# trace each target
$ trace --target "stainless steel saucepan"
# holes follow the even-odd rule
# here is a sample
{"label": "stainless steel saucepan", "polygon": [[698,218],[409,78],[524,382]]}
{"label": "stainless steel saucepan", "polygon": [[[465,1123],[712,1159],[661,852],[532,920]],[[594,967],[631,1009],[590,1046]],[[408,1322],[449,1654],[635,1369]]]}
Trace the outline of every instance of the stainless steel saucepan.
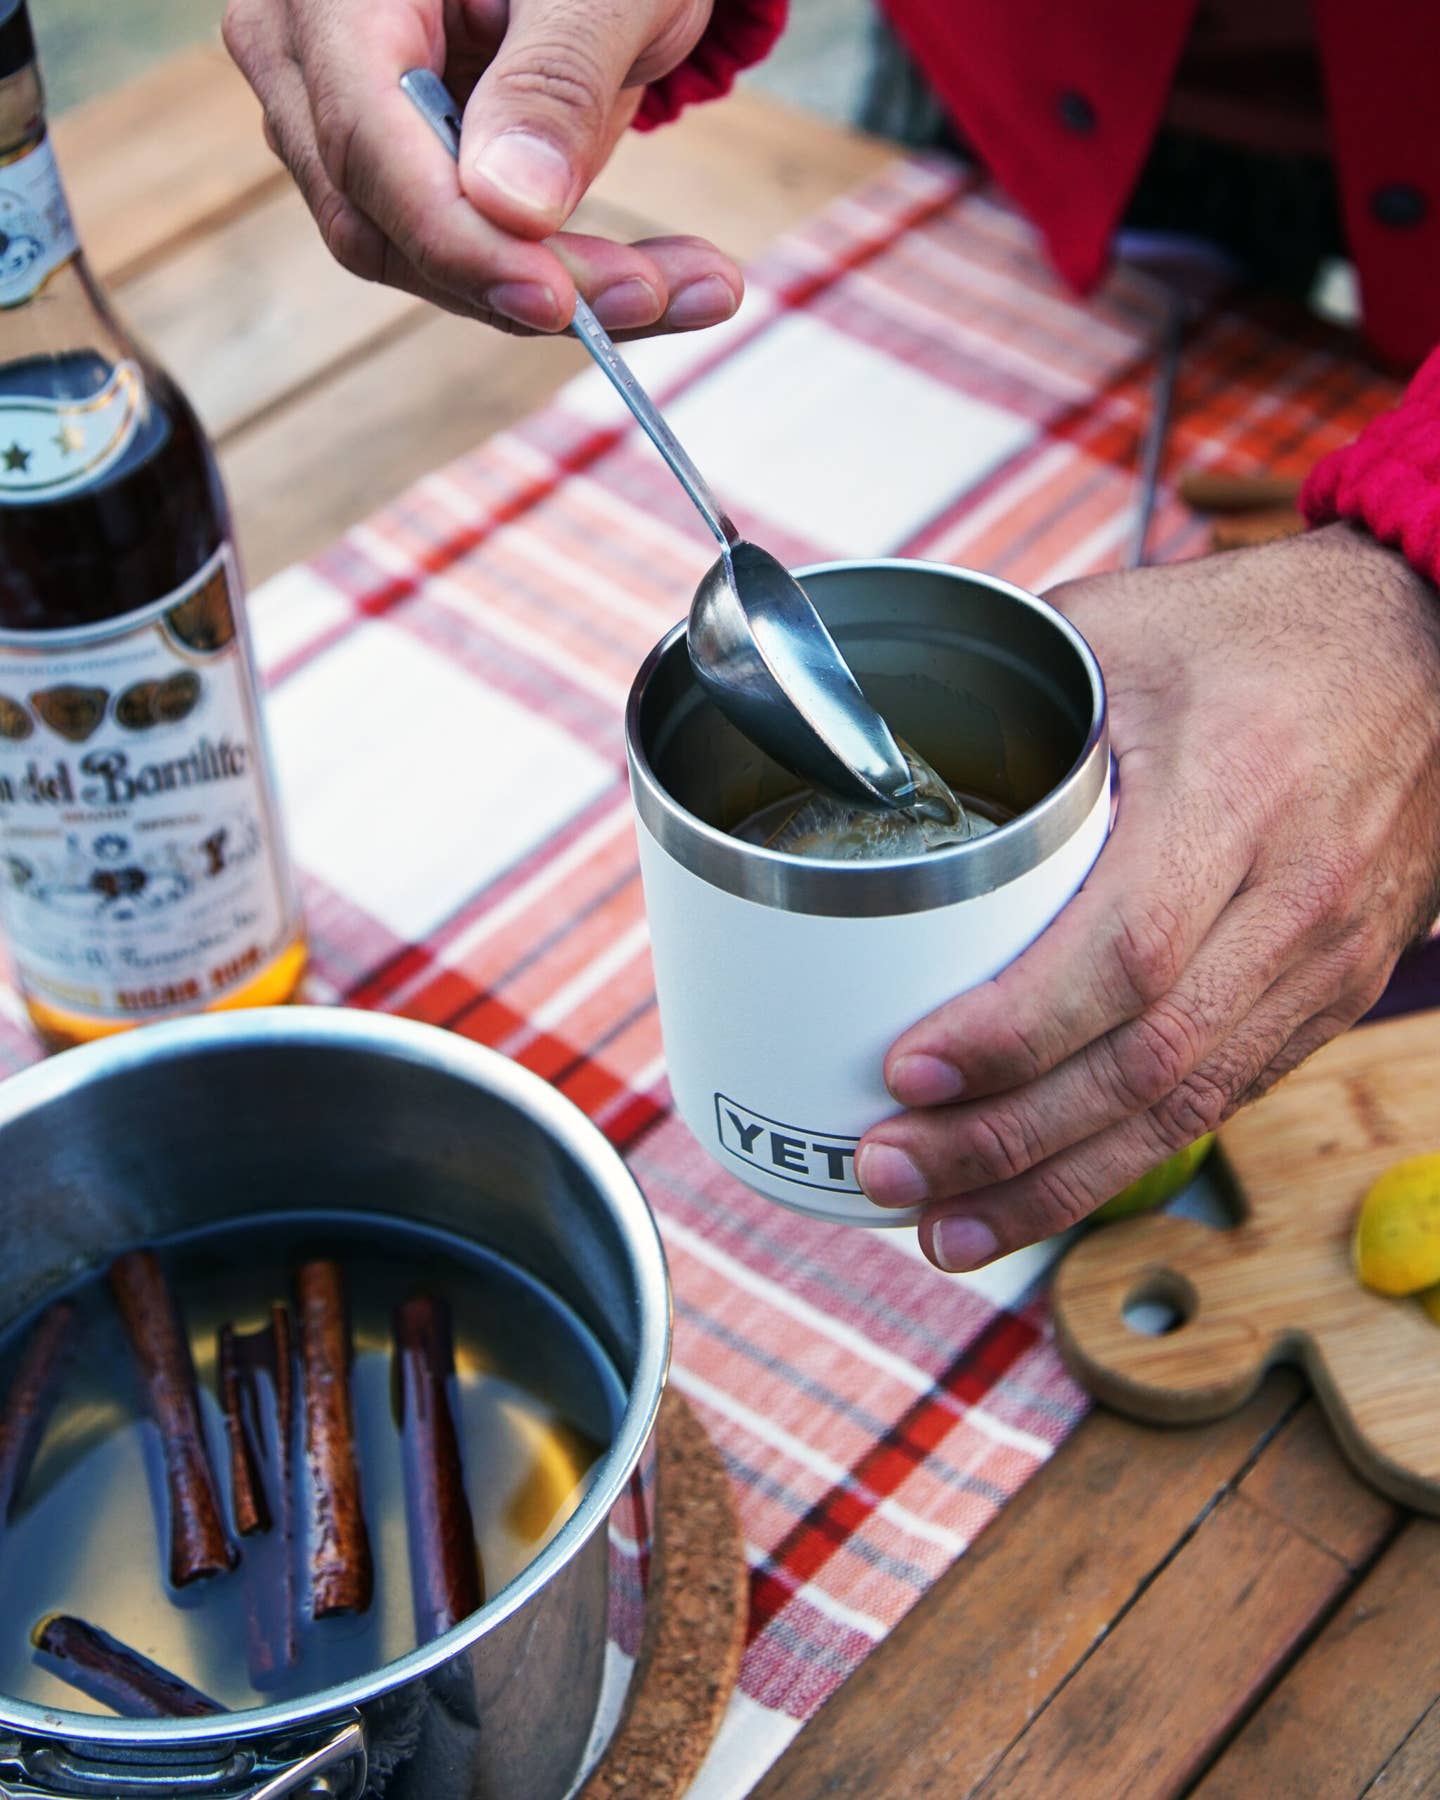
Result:
{"label": "stainless steel saucepan", "polygon": [[301,1699],[199,1720],[128,1720],[39,1707],[0,1695],[0,1794],[14,1800],[180,1800],[559,1800],[578,1773],[597,1712],[607,1641],[608,1520],[649,1443],[666,1375],[670,1331],[667,1277],[657,1230],[640,1192],[604,1136],[542,1080],[493,1053],[426,1026],[355,1011],[296,1008],[220,1015],[150,1027],[63,1055],[0,1084],[1,1322],[124,1247],[254,1213],[308,1208],[400,1215],[458,1234],[519,1265],[571,1306],[610,1354],[627,1395],[619,1429],[576,1512],[530,1565],[471,1618],[432,1643],[363,1677]]}

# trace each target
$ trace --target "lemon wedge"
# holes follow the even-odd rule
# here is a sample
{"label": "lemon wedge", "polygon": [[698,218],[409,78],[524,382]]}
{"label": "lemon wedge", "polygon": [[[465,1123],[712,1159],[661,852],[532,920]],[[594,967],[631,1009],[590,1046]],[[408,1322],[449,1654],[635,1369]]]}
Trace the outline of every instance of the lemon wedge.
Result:
{"label": "lemon wedge", "polygon": [[[1389,1295],[1415,1294],[1440,1284],[1440,1153],[1430,1153],[1401,1161],[1383,1172],[1363,1199],[1355,1229],[1353,1243],[1354,1266],[1361,1282],[1372,1290]],[[1440,1302],[1431,1310],[1440,1313]]]}

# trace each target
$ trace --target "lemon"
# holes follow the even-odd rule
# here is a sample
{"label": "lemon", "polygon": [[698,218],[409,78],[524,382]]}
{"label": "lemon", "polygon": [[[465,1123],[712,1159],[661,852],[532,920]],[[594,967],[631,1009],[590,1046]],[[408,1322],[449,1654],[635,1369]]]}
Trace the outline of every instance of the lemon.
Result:
{"label": "lemon", "polygon": [[1440,1283],[1440,1153],[1430,1153],[1399,1162],[1385,1171],[1365,1195],[1356,1224],[1353,1242],[1354,1266],[1362,1284],[1386,1295],[1414,1294]]}
{"label": "lemon", "polygon": [[1168,1157],[1097,1208],[1092,1216],[1099,1221],[1114,1220],[1157,1207],[1176,1195],[1187,1185],[1208,1155],[1215,1141],[1215,1134],[1209,1133]]}
{"label": "lemon", "polygon": [[1422,1306],[1436,1324],[1440,1326],[1440,1285],[1423,1292],[1419,1297]]}

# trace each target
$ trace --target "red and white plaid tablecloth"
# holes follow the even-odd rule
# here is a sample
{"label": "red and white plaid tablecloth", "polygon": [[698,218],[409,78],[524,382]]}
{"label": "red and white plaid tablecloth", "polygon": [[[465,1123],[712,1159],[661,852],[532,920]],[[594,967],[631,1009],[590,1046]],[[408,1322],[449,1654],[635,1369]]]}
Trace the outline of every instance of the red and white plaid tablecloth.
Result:
{"label": "red and white plaid tablecloth", "polygon": [[[621,710],[635,667],[683,611],[712,550],[680,491],[593,372],[535,417],[425,480],[326,552],[256,592],[253,613],[294,850],[302,869],[315,956],[308,997],[402,1012],[484,1041],[546,1076],[602,1126],[627,1157],[661,1220],[676,1294],[675,1381],[702,1415],[734,1474],[753,1573],[751,1639],[738,1698],[695,1792],[703,1800],[737,1796],[1057,1446],[1085,1410],[1051,1343],[1041,1249],[968,1277],[944,1278],[921,1259],[911,1234],[825,1227],[756,1198],[707,1158],[669,1111],[624,769]],[[952,165],[914,160],[830,207],[759,262],[738,319],[705,335],[634,347],[634,361],[745,532],[792,562],[895,553],[973,564],[1035,589],[1117,563],[1131,522],[1138,437],[1145,427],[1160,295],[1143,277],[1123,274],[1083,304],[1056,288],[1022,223]],[[1321,327],[1231,306],[1202,323],[1184,360],[1168,465],[1297,471],[1354,433],[1393,393]],[[1200,551],[1204,529],[1167,493],[1156,516],[1151,553],[1163,560]],[[13,994],[1,992],[0,1071],[36,1055]]]}

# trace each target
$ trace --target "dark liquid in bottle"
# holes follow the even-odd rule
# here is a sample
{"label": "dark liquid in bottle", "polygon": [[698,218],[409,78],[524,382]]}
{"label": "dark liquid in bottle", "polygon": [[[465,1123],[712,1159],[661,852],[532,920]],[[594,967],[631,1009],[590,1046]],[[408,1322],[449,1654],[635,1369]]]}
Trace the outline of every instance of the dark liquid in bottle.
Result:
{"label": "dark liquid in bottle", "polygon": [[[228,528],[226,508],[210,452],[188,403],[162,371],[142,365],[145,396],[140,424],[127,447],[93,484],[55,499],[35,499],[0,505],[0,630],[51,630],[100,622],[141,609],[185,583],[218,548]],[[34,358],[0,367],[0,394],[80,403],[92,398],[112,374],[112,366],[94,351]]]}

